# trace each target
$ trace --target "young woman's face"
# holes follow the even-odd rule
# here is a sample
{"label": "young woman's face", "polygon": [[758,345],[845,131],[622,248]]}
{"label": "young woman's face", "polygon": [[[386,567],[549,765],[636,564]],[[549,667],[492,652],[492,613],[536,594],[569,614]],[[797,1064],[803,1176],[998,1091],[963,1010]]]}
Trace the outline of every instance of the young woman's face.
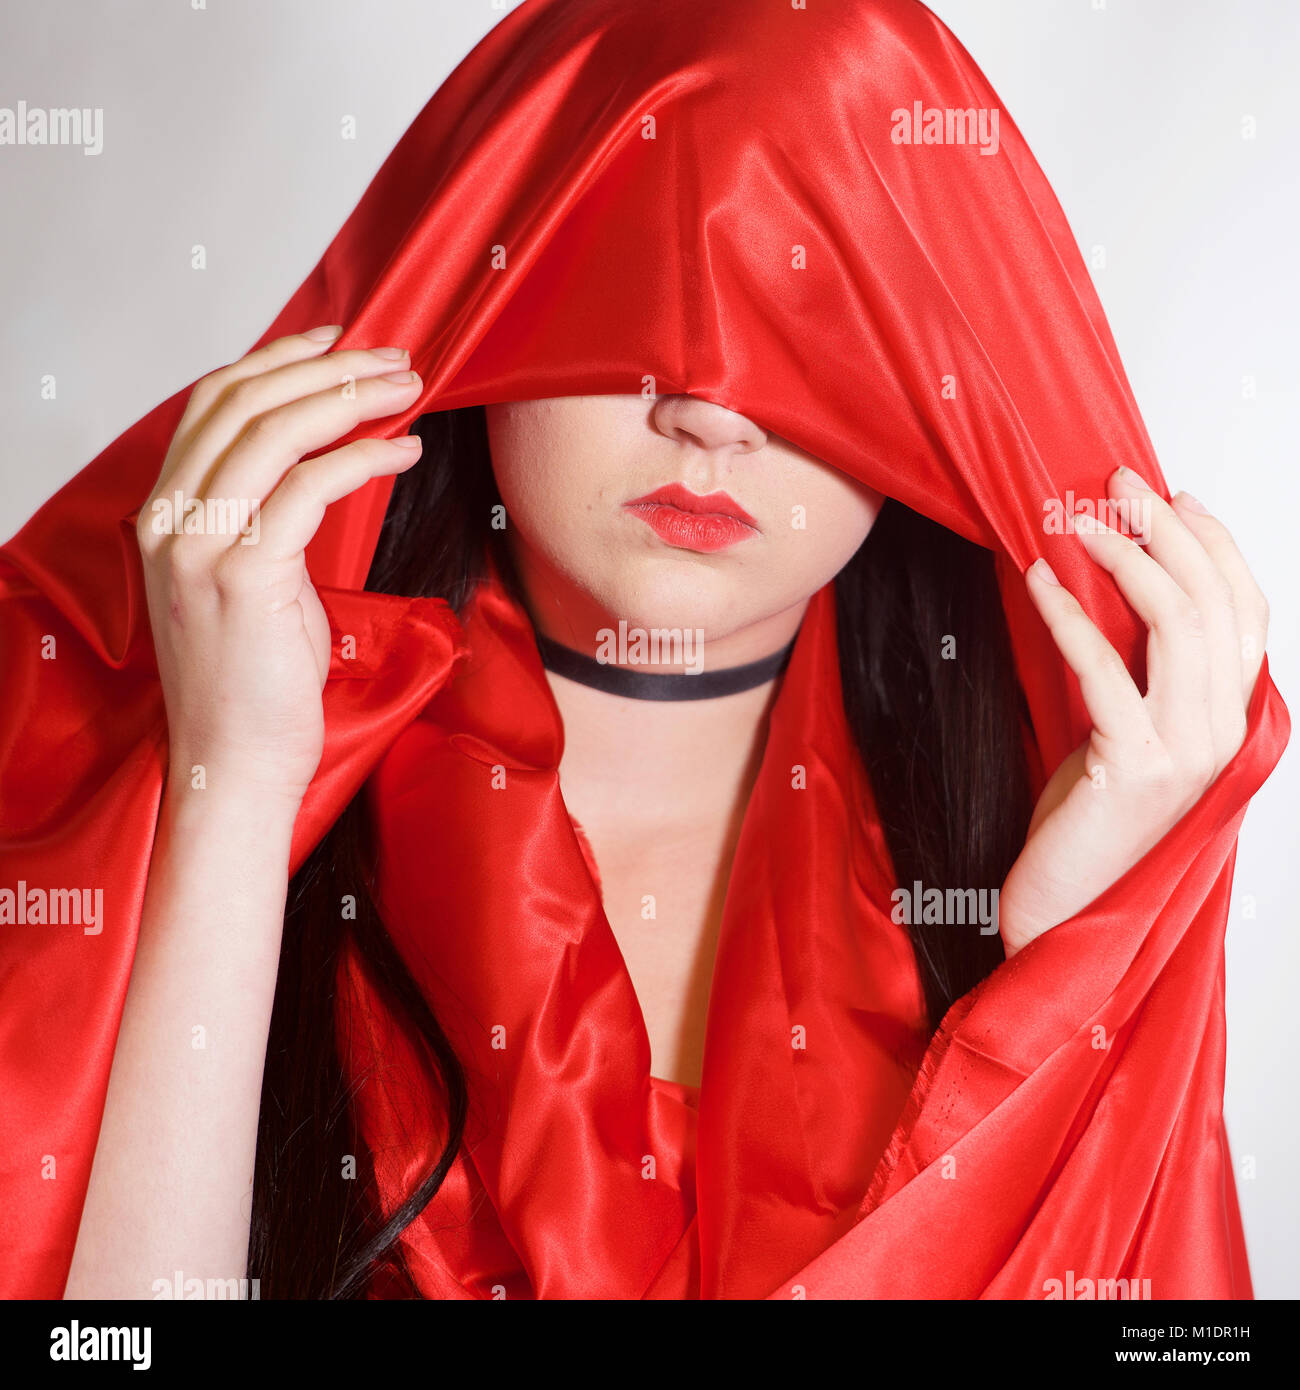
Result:
{"label": "young woman's face", "polygon": [[810,596],[837,574],[865,539],[884,499],[876,493],[731,410],[690,396],[609,395],[568,397],[488,405],[486,413],[494,472],[507,513],[507,535],[535,620],[549,636],[581,650],[591,650],[602,627],[699,629],[715,651],[710,666],[758,659],[792,637]]}

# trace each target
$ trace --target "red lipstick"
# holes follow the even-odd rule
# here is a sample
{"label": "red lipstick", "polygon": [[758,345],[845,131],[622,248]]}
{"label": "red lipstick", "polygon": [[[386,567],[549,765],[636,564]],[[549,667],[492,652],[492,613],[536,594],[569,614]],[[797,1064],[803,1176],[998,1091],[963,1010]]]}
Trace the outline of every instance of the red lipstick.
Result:
{"label": "red lipstick", "polygon": [[691,492],[679,483],[673,483],[625,504],[626,508],[647,523],[666,544],[706,554],[721,551],[758,533],[758,523],[725,492],[716,492],[702,496]]}

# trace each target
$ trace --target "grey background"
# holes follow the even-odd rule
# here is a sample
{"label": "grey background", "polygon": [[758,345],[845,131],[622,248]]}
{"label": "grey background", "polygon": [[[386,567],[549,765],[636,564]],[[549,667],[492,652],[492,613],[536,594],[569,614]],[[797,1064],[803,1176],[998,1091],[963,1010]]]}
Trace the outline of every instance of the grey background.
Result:
{"label": "grey background", "polygon": [[[491,0],[209,0],[111,0],[3,1],[0,105],[104,107],[104,153],[89,158],[76,148],[0,147],[0,395],[6,435],[0,451],[0,533],[7,537],[55,489],[140,415],[191,379],[244,353],[309,271],[396,140],[451,68],[512,5]],[[1300,700],[1295,604],[1298,496],[1293,423],[1300,407],[1295,252],[1300,31],[1288,0],[937,0],[933,5],[983,67],[1053,182],[1085,253],[1104,246],[1107,265],[1093,274],[1167,477],[1199,497],[1231,526],[1273,606],[1269,659],[1282,694]],[[1241,839],[1227,949],[1229,1046],[1226,1107],[1258,1297],[1300,1296],[1295,1057],[1297,1053],[1297,757],[1292,750],[1252,805]],[[189,268],[193,244],[207,247],[208,269]],[[41,377],[57,377],[57,400],[41,400]],[[344,117],[356,118],[357,139],[341,139]],[[1255,139],[1242,138],[1244,117],[1258,123]]]}

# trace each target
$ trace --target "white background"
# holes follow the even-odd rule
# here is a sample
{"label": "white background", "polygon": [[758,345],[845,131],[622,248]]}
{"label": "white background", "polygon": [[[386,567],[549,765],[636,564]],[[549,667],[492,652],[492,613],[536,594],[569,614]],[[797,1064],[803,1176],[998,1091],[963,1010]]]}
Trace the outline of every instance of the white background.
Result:
{"label": "white background", "polygon": [[[207,0],[118,0],[111,4],[2,0],[0,106],[103,107],[105,150],[0,147],[0,389],[5,443],[0,449],[0,535],[9,536],[44,499],[140,415],[195,377],[245,352],[312,267],[392,146],[450,69],[511,5],[490,0]],[[1166,475],[1228,521],[1273,605],[1269,660],[1283,696],[1300,702],[1296,621],[1298,345],[1296,256],[1299,33],[1291,0],[938,0],[932,5],[981,64],[1051,179],[1086,255],[1104,246],[1107,266],[1093,274]],[[1241,840],[1228,942],[1228,1117],[1258,1297],[1300,1296],[1297,1095],[1297,755],[1291,750],[1251,807]],[[207,247],[208,269],[189,268],[193,244]],[[57,400],[40,399],[40,378],[57,377]],[[356,139],[340,138],[345,116],[356,117]],[[1245,117],[1258,123],[1255,139],[1242,138]]]}

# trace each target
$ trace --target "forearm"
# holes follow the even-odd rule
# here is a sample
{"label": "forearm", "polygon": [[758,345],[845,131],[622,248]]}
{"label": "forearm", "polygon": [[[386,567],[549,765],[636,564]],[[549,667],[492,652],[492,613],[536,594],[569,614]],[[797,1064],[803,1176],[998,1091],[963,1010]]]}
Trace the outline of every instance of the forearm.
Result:
{"label": "forearm", "polygon": [[106,1105],[65,1297],[150,1297],[157,1278],[241,1278],[246,1272],[252,1184],[262,1077],[282,931],[294,805],[241,795],[222,777],[221,787],[200,791],[169,781],[161,810],[134,963],[109,1081]]}

